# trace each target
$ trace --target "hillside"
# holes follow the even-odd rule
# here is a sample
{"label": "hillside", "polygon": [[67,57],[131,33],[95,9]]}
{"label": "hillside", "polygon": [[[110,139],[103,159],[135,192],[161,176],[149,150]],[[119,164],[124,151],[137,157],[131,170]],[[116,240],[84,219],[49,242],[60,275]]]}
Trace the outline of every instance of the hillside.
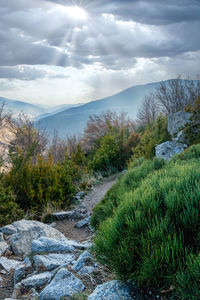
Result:
{"label": "hillside", "polygon": [[37,124],[44,128],[51,133],[56,129],[61,137],[65,137],[66,135],[77,134],[81,134],[87,122],[90,115],[97,114],[103,111],[109,110],[119,112],[128,112],[129,116],[134,119],[136,117],[138,108],[145,95],[153,91],[159,84],[160,82],[143,85],[135,86],[127,89],[119,93],[109,97],[102,99],[93,101],[80,106],[64,110],[58,113],[48,117],[41,119]]}

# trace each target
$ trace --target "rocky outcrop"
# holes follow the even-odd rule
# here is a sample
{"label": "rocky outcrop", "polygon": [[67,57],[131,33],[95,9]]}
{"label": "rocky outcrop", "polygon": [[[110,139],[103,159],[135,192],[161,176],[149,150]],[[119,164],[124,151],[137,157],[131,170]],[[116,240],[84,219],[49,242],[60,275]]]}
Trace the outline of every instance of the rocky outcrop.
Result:
{"label": "rocky outcrop", "polygon": [[191,123],[190,118],[192,115],[193,114],[182,111],[181,111],[174,113],[170,113],[168,117],[168,131],[171,135],[172,136],[176,135],[187,123]]}
{"label": "rocky outcrop", "polygon": [[156,146],[155,151],[156,149],[156,157],[161,158],[165,159],[163,160],[168,160],[173,156],[182,152],[187,148],[187,145],[185,144],[180,143],[176,142],[168,141]]}
{"label": "rocky outcrop", "polygon": [[108,282],[101,285],[97,286],[95,290],[88,298],[88,300],[104,300],[102,299],[111,300],[128,300],[137,299],[136,296],[136,288],[134,292],[134,287],[129,286],[131,285],[124,284],[119,281],[115,280]]}

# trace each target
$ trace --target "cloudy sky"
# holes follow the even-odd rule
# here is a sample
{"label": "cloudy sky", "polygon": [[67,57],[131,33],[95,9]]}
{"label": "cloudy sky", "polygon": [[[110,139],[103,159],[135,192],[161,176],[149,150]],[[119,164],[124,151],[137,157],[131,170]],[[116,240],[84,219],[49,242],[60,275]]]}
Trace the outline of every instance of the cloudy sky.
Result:
{"label": "cloudy sky", "polygon": [[110,95],[133,85],[158,81],[175,77],[179,74],[193,78],[200,73],[200,40],[199,36],[200,24],[200,0],[101,0],[0,0],[0,96],[27,101],[28,102],[53,105],[84,102]]}

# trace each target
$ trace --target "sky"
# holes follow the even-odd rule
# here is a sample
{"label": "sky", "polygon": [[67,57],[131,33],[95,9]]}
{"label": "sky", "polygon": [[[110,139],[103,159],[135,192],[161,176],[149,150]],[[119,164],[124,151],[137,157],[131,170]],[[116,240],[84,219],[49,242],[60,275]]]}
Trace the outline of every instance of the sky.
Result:
{"label": "sky", "polygon": [[200,63],[200,0],[104,0],[0,0],[0,96],[50,106],[64,104],[82,103],[101,98],[111,95],[131,86],[164,80],[180,76],[194,78],[200,73],[199,67]]}

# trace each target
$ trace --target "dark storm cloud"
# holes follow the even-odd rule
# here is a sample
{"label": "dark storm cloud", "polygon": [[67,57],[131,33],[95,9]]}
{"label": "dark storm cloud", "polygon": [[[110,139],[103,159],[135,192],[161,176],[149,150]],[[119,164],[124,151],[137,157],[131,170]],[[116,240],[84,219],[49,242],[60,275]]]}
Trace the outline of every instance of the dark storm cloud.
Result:
{"label": "dark storm cloud", "polygon": [[[13,73],[10,66],[25,65],[53,65],[66,67],[71,65],[78,69],[82,68],[86,65],[98,64],[106,69],[119,70],[126,70],[135,66],[138,58],[157,58],[168,57],[172,58],[187,52],[200,50],[199,30],[200,26],[200,0],[150,0],[117,0],[113,1],[101,0],[14,0],[1,0],[0,5],[0,66],[9,66],[10,68],[0,68],[0,78],[5,71],[5,78],[16,78],[20,79],[35,78],[45,75],[32,69],[26,70],[26,74],[18,74],[18,68],[13,68]],[[62,12],[62,5],[76,5],[84,7],[89,16],[87,21],[75,20]]]}

